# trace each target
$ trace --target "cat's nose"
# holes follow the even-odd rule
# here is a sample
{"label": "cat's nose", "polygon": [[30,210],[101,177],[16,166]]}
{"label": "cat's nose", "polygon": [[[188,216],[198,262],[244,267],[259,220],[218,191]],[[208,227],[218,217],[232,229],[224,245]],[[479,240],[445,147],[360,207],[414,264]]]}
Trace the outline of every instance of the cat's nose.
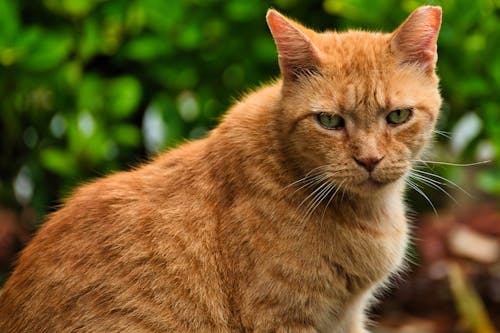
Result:
{"label": "cat's nose", "polygon": [[353,157],[357,164],[361,166],[369,172],[372,172],[376,166],[383,158],[383,156],[381,157],[375,156],[371,156],[369,157],[365,157],[359,158]]}

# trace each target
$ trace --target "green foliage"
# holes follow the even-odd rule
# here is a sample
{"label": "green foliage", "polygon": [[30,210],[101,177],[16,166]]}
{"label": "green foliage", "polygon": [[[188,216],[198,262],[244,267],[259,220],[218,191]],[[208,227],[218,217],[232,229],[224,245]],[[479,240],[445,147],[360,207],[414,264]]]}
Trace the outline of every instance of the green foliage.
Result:
{"label": "green foliage", "polygon": [[[198,138],[215,125],[218,118],[240,93],[278,75],[276,51],[264,19],[267,8],[274,7],[316,29],[356,27],[388,31],[396,27],[407,14],[425,1],[347,0],[300,1],[190,0],[58,0],[28,1],[0,0],[0,117],[1,121],[0,166],[1,173],[0,194],[2,206],[33,205],[42,215],[73,187],[82,181],[138,162],[166,147],[175,145],[185,138]],[[443,0],[444,22],[439,43],[440,55],[439,68],[445,100],[443,130],[449,130],[467,112],[476,112],[482,122],[482,128],[459,153],[463,159],[473,159],[477,147],[489,144],[500,154],[500,118],[498,94],[500,86],[499,3],[493,0]],[[479,175],[478,184],[485,190],[500,194],[500,171],[497,167]]]}

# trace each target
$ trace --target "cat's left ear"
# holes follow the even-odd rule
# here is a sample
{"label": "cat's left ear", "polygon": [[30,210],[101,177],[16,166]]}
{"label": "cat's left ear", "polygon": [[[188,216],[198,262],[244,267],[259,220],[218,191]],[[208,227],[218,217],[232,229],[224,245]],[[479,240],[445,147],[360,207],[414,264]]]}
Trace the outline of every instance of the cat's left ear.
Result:
{"label": "cat's left ear", "polygon": [[437,40],[441,24],[441,16],[442,14],[441,7],[435,6],[422,6],[413,11],[407,19],[394,31],[391,43],[391,51],[405,63],[417,63],[425,69],[423,70],[434,72],[437,59]]}
{"label": "cat's left ear", "polygon": [[319,64],[319,52],[316,47],[312,42],[307,34],[313,34],[314,32],[287,18],[273,9],[269,9],[266,16],[266,19],[278,49],[280,69],[285,80],[296,80],[299,76],[316,71]]}

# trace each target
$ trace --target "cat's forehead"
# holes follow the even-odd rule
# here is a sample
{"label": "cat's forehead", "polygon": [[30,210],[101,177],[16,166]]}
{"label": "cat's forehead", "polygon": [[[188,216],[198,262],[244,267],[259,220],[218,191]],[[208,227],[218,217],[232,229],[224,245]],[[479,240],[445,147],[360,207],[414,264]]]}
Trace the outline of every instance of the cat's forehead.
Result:
{"label": "cat's forehead", "polygon": [[343,33],[327,32],[317,35],[318,39],[314,41],[321,54],[321,75],[312,81],[312,98],[311,103],[315,105],[327,105],[338,110],[373,110],[388,109],[406,105],[411,106],[419,103],[421,98],[417,95],[425,96],[435,93],[437,86],[437,81],[426,76],[415,66],[402,65],[390,52],[390,44],[391,34],[367,32],[363,31],[348,31]]}
{"label": "cat's forehead", "polygon": [[431,80],[410,66],[402,66],[388,67],[384,69],[374,68],[361,70],[354,65],[349,69],[339,71],[335,69],[309,80],[310,104],[311,109],[335,110],[350,113],[357,113],[361,111],[365,114],[376,114],[384,110],[421,105],[431,105],[436,102],[437,80]]}
{"label": "cat's forehead", "polygon": [[387,62],[392,62],[390,51],[390,34],[352,30],[348,31],[339,33],[335,32],[325,32],[317,35],[315,42],[316,47],[320,50],[321,56],[321,61],[331,67],[335,67],[354,70],[373,71],[385,69]]}

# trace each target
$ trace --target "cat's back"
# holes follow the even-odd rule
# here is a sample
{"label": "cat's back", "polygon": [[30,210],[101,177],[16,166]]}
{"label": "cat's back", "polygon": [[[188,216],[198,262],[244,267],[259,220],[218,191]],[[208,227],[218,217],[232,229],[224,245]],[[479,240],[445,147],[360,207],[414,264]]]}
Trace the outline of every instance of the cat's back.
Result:
{"label": "cat's back", "polygon": [[[208,140],[201,140],[183,146],[162,156],[155,161],[133,171],[118,173],[78,189],[62,208],[51,217],[22,253],[16,270],[5,286],[0,297],[0,332],[41,332],[104,331],[108,332],[135,331],[143,332],[185,330],[188,325],[200,328],[206,325],[215,325],[214,321],[225,320],[225,315],[217,309],[223,308],[221,296],[225,294],[214,281],[218,281],[212,238],[216,213],[210,200],[210,192],[214,190],[202,161]],[[209,295],[212,304],[203,304]]]}

